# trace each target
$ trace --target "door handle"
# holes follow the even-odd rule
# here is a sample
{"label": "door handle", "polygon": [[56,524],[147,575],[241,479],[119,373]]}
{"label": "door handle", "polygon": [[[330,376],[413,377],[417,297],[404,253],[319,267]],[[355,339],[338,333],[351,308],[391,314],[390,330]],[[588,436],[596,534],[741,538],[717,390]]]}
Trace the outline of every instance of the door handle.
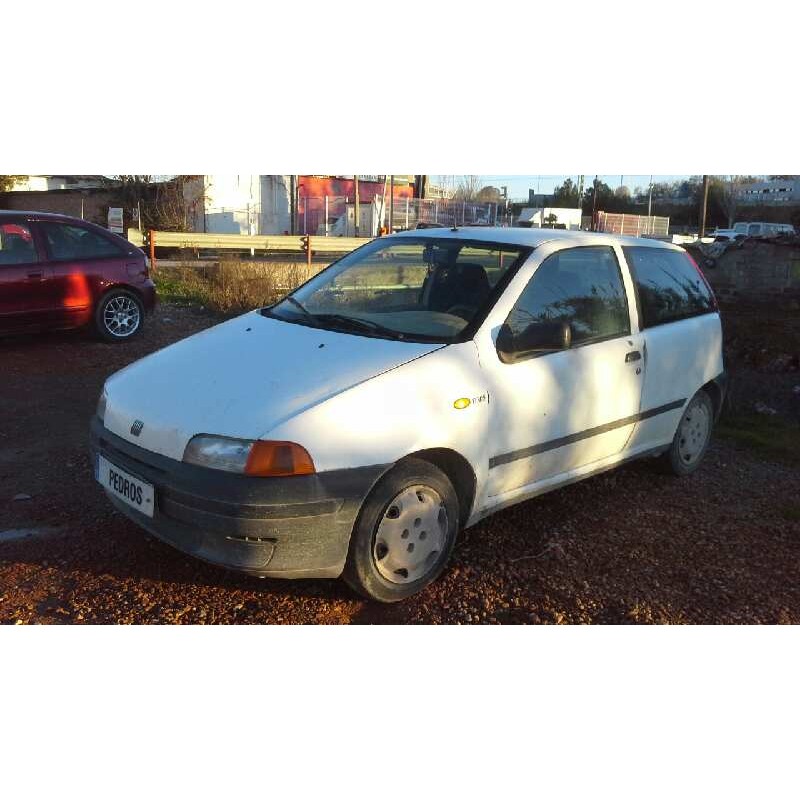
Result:
{"label": "door handle", "polygon": [[27,273],[27,278],[30,279],[42,280],[44,275],[44,273],[40,271],[41,272],[31,272]]}
{"label": "door handle", "polygon": [[641,360],[641,353],[637,350],[626,353],[625,362],[628,363],[636,362]]}

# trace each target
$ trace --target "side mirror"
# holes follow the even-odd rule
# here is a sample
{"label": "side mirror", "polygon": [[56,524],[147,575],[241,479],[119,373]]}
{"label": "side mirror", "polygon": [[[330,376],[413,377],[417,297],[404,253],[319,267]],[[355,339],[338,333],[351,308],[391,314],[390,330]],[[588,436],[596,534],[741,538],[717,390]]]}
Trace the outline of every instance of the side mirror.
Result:
{"label": "side mirror", "polygon": [[532,355],[569,349],[572,342],[572,332],[571,325],[564,320],[552,321],[531,322],[522,332],[514,335],[508,326],[504,324],[498,334],[496,344],[499,355],[504,362],[511,363],[524,357]]}

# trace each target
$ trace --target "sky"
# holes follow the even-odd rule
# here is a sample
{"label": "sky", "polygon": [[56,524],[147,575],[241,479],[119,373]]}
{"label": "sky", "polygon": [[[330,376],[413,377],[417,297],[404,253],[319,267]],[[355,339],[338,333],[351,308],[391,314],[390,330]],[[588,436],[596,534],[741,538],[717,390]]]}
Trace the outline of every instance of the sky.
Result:
{"label": "sky", "polygon": [[[491,185],[496,187],[507,186],[509,197],[513,199],[527,199],[529,189],[535,189],[537,193],[549,194],[568,177],[576,184],[579,175],[479,175],[480,179],[487,185]],[[615,188],[620,185],[620,181],[632,191],[638,186],[646,187],[650,180],[650,175],[599,175],[598,179]],[[435,183],[440,185],[449,183],[455,179],[457,186],[460,176],[444,175],[436,175],[432,177]],[[654,175],[653,180],[658,182],[688,179],[689,175]],[[590,184],[593,180],[595,175],[585,175],[585,183]]]}

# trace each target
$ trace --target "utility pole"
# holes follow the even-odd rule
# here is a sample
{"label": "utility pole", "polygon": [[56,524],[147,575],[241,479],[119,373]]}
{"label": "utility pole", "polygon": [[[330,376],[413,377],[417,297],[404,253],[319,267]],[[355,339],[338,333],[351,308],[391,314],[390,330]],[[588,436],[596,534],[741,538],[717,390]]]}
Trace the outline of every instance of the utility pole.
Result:
{"label": "utility pole", "polygon": [[703,175],[703,194],[700,229],[698,238],[703,238],[705,235],[707,216],[707,207],[709,188],[709,175]]}
{"label": "utility pole", "polygon": [[354,175],[355,198],[354,213],[354,229],[355,237],[359,237],[360,212],[359,193],[359,182],[358,175]]}
{"label": "utility pole", "polygon": [[648,204],[648,217],[652,216],[652,199],[653,179],[652,181],[653,176],[651,174],[649,183]]}
{"label": "utility pole", "polygon": [[390,189],[389,212],[389,234],[393,233],[394,229],[394,176],[390,174]]}
{"label": "utility pole", "polygon": [[597,226],[597,195],[598,177],[599,176],[595,175],[593,186],[592,211],[592,231],[596,230]]}
{"label": "utility pole", "polygon": [[295,236],[297,223],[297,192],[298,176],[291,174],[289,191],[290,195],[290,234]]}

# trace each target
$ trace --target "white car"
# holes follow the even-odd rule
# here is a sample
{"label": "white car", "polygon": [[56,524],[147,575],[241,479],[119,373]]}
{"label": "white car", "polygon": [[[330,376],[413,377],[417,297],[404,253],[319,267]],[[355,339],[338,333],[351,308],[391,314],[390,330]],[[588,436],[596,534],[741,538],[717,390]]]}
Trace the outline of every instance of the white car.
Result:
{"label": "white car", "polygon": [[638,457],[657,456],[678,476],[694,471],[703,457],[725,394],[720,317],[711,290],[685,250],[659,241],[555,230],[466,228],[414,231],[378,238],[339,260],[277,304],[238,317],[157,352],[113,375],[106,383],[91,427],[97,478],[116,507],[161,540],[202,559],[259,576],[344,577],[356,590],[379,601],[397,601],[422,589],[443,570],[459,531],[501,509]]}
{"label": "white car", "polygon": [[733,229],[717,229],[710,234],[714,242],[740,241],[747,238],[747,234],[743,232]]}

